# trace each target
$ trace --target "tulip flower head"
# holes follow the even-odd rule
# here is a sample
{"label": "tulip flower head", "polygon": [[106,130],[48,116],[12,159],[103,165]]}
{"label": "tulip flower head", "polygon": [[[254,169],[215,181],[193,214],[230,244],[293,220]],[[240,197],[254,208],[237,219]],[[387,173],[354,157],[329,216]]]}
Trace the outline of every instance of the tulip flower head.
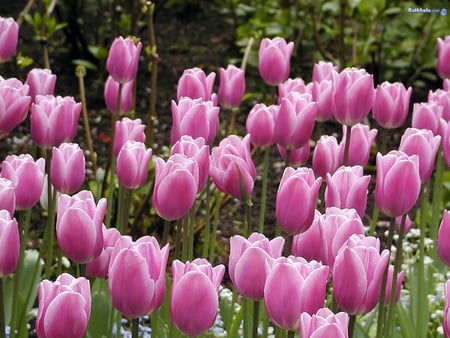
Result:
{"label": "tulip flower head", "polygon": [[16,270],[19,260],[20,248],[20,244],[18,224],[16,220],[12,218],[10,213],[6,210],[2,209],[0,212],[0,279],[12,273]]}
{"label": "tulip flower head", "polygon": [[322,233],[320,227],[319,220],[321,213],[317,210],[315,210],[314,220],[309,228],[305,231],[299,234],[293,236],[292,243],[291,253],[295,256],[304,258],[308,261],[316,260],[317,261],[322,261]]}
{"label": "tulip flower head", "polygon": [[[392,284],[394,272],[394,266],[390,265],[388,268],[387,280],[386,281],[385,300],[385,304],[389,304],[392,290]],[[400,297],[401,290],[405,274],[405,271],[400,271],[397,275],[395,290],[394,299],[395,304],[399,301]]]}
{"label": "tulip flower head", "polygon": [[19,30],[19,26],[12,17],[4,18],[6,17],[0,17],[0,64],[6,61],[15,55],[17,47]]}
{"label": "tulip flower head", "polygon": [[348,338],[348,327],[349,317],[347,313],[341,312],[334,314],[329,308],[320,308],[315,314],[311,315],[307,313],[302,313],[300,321],[300,333],[302,338],[326,337],[341,338]]}
{"label": "tulip flower head", "polygon": [[128,141],[135,141],[145,143],[145,125],[143,125],[141,119],[132,119],[125,117],[121,120],[116,122],[115,128],[114,145],[113,149],[115,157],[117,157],[123,145]]}
{"label": "tulip flower head", "polygon": [[30,106],[31,98],[29,95],[29,86],[14,78],[4,79],[0,75],[0,139],[6,136],[16,127],[26,119]]}
{"label": "tulip flower head", "polygon": [[258,67],[260,75],[267,84],[275,86],[288,79],[290,71],[290,61],[294,47],[294,43],[292,42],[287,43],[282,37],[275,37],[274,39],[264,38],[260,43],[258,55]]}
{"label": "tulip flower head", "polygon": [[[293,167],[297,167],[302,166],[308,161],[310,154],[310,146],[309,142],[298,148],[292,149],[289,150],[290,154],[289,159],[289,166]],[[288,150],[279,144],[277,144],[277,149],[280,155],[282,160],[286,162],[286,157],[288,153]]]}
{"label": "tulip flower head", "polygon": [[218,102],[221,106],[225,107],[230,108],[238,107],[242,100],[243,96],[245,92],[245,71],[233,65],[228,65],[226,69],[222,68],[219,69],[220,80],[218,92]]}
{"label": "tulip flower head", "polygon": [[[351,127],[351,133],[350,142],[347,161],[346,165],[351,166],[358,165],[364,167],[368,164],[369,159],[371,152],[372,145],[376,137],[377,133],[377,129],[371,129],[366,125],[358,123]],[[340,150],[340,156],[341,162],[343,162],[344,156],[345,145],[347,137],[347,128],[343,125],[343,135],[339,150]]]}
{"label": "tulip flower head", "polygon": [[148,168],[152,155],[152,149],[146,149],[145,144],[141,142],[133,141],[127,141],[122,147],[118,155],[117,160],[116,171],[119,181],[125,189],[130,190],[136,189],[144,185],[147,179],[148,173]]}
{"label": "tulip flower head", "polygon": [[122,36],[115,38],[110,47],[106,63],[106,67],[112,78],[117,82],[123,84],[135,78],[137,73],[139,58],[142,47],[141,41],[136,44],[131,38],[123,38]]}
{"label": "tulip flower head", "polygon": [[445,281],[444,290],[444,305],[443,324],[443,328],[445,337],[450,337],[450,280]]}
{"label": "tulip flower head", "polygon": [[437,39],[437,60],[436,69],[439,76],[443,79],[450,78],[450,66],[448,62],[448,61],[450,57],[450,36],[446,36],[444,39],[440,38]]}
{"label": "tulip flower head", "polygon": [[442,111],[442,117],[447,123],[450,119],[450,89],[438,89],[434,91],[430,90],[428,94],[427,102],[432,102],[436,103],[441,106],[442,106],[443,110]]}
{"label": "tulip flower head", "polygon": [[247,133],[251,135],[251,141],[253,145],[260,147],[267,147],[275,144],[275,139],[274,134],[276,117],[278,113],[279,109],[279,105],[271,105],[267,106],[263,103],[258,103],[252,107],[248,115],[246,122],[246,127]]}
{"label": "tulip flower head", "polygon": [[52,152],[50,174],[50,178],[53,186],[60,192],[67,194],[73,194],[84,184],[86,168],[85,170],[85,158],[82,150],[77,143],[63,143],[58,147],[53,147]]}
{"label": "tulip flower head", "polygon": [[433,101],[433,102],[414,103],[413,108],[412,116],[412,120],[411,127],[419,129],[427,129],[432,131],[434,135],[443,135],[446,127],[446,121],[442,118],[443,114],[443,106]]}
{"label": "tulip flower head", "polygon": [[0,210],[6,210],[12,215],[14,215],[15,207],[15,192],[14,185],[12,181],[6,178],[2,177],[0,177]]}
{"label": "tulip flower head", "polygon": [[117,106],[118,101],[119,89],[119,83],[114,80],[110,74],[107,79],[105,83],[104,94],[105,103],[108,110],[113,114],[123,114],[131,110],[132,106],[133,98],[133,93],[134,81],[133,79],[129,81],[122,84],[120,102],[120,106]]}
{"label": "tulip flower head", "polygon": [[121,235],[117,228],[106,228],[103,224],[102,228],[103,236],[103,249],[100,255],[91,262],[86,264],[86,272],[87,276],[93,277],[106,278],[108,275],[108,269],[112,252],[116,242],[121,238]]}
{"label": "tulip flower head", "polygon": [[35,102],[36,95],[53,95],[56,83],[57,76],[52,73],[50,69],[33,68],[28,74],[27,78],[25,83],[29,86],[29,94],[32,98],[32,102]]}
{"label": "tulip flower head", "polygon": [[212,93],[213,88],[216,74],[212,72],[211,74],[206,75],[204,71],[197,67],[189,69],[185,69],[182,74],[178,81],[177,92],[177,101],[180,101],[183,97],[187,97],[193,99],[200,99],[203,101],[216,101],[215,94]]}
{"label": "tulip flower head", "polygon": [[313,82],[312,89],[312,94],[313,100],[317,102],[318,106],[316,120],[322,122],[327,121],[332,118],[332,108],[333,100],[332,102],[333,95],[332,97],[333,91],[333,84],[331,80],[324,80],[320,82]]}
{"label": "tulip flower head", "polygon": [[332,174],[341,166],[340,151],[340,147],[338,144],[337,139],[333,136],[326,135],[322,135],[317,142],[313,152],[312,162],[312,166],[315,174],[320,177],[326,178],[327,173]]}
{"label": "tulip flower head", "polygon": [[295,79],[288,78],[287,80],[283,82],[278,85],[278,103],[281,102],[281,98],[285,98],[290,94],[288,93],[295,92],[301,94],[307,93],[312,94],[311,90],[313,89],[309,83],[307,86],[302,78],[293,78]]}
{"label": "tulip flower head", "polygon": [[335,66],[332,62],[319,61],[319,62],[314,64],[312,74],[312,78],[313,82],[320,82],[330,80],[332,79],[332,75],[331,75],[333,71],[337,72],[339,71],[337,66]]}
{"label": "tulip flower head", "polygon": [[450,212],[444,209],[441,222],[439,228],[437,240],[437,251],[440,259],[445,265],[450,266]]}

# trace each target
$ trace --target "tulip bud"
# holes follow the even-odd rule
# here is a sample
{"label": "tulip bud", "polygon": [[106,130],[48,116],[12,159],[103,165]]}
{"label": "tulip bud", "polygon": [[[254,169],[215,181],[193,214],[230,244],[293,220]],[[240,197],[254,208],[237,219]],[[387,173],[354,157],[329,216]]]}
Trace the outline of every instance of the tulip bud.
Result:
{"label": "tulip bud", "polygon": [[[290,150],[289,166],[294,167],[302,166],[305,165],[308,160],[310,156],[310,146],[309,142],[299,148],[291,149]],[[281,145],[277,144],[277,149],[283,161],[286,161],[287,152],[286,148],[282,147]]]}
{"label": "tulip bud", "polygon": [[102,228],[103,238],[103,249],[100,255],[91,262],[86,264],[86,274],[91,277],[107,278],[108,274],[108,269],[112,252],[116,242],[121,238],[121,235],[117,228],[106,228],[103,224]]}
{"label": "tulip bud", "polygon": [[144,185],[147,179],[148,173],[148,166],[152,156],[152,149],[145,149],[145,144],[141,142],[131,141],[127,141],[121,149],[117,158],[116,172],[120,183],[122,184],[125,189],[130,190],[136,189]]}
{"label": "tulip bud", "polygon": [[139,58],[141,52],[142,46],[141,42],[136,43],[130,38],[123,38],[122,36],[115,38],[111,45],[106,63],[106,67],[112,78],[119,83],[125,83],[135,78],[137,73]]}
{"label": "tulip bud", "polygon": [[116,122],[115,128],[114,145],[114,155],[117,157],[123,145],[128,141],[135,141],[145,143],[145,133],[144,131],[145,127],[142,123],[141,119],[132,119],[125,117],[121,120]]}
{"label": "tulip bud", "polygon": [[446,90],[442,89],[438,89],[435,91],[429,91],[427,101],[431,103],[433,102],[438,104],[438,105],[442,106],[442,117],[445,121],[449,121],[450,119],[450,93],[449,89]]}
{"label": "tulip bud", "polygon": [[413,105],[412,120],[412,127],[419,129],[428,129],[432,131],[434,135],[443,135],[446,127],[446,121],[442,118],[443,112],[443,107],[435,102],[428,102],[424,103],[416,103]]}
{"label": "tulip bud", "polygon": [[258,55],[258,67],[260,75],[267,84],[272,85],[277,85],[288,79],[290,71],[290,61],[294,46],[293,42],[286,43],[284,39],[280,37],[276,37],[273,39],[263,38],[260,44]]}
{"label": "tulip bud", "polygon": [[17,47],[19,30],[19,26],[12,17],[8,17],[10,18],[0,17],[0,63],[4,62],[11,58],[16,52]]}
{"label": "tulip bud", "polygon": [[114,80],[112,76],[108,76],[108,77],[105,83],[104,94],[105,103],[108,110],[113,114],[123,114],[131,110],[132,106],[133,96],[133,91],[134,81],[133,79],[129,81],[122,84],[120,104],[117,108],[119,88],[119,83]]}
{"label": "tulip bud", "polygon": [[177,101],[180,101],[183,97],[187,97],[193,99],[200,99],[203,101],[214,101],[215,99],[212,93],[215,78],[216,74],[212,72],[207,77],[203,70],[197,67],[192,68],[183,70],[183,73],[179,79],[177,89]]}
{"label": "tulip bud", "polygon": [[241,102],[243,96],[245,92],[245,71],[233,65],[228,65],[226,69],[222,68],[219,69],[220,80],[218,92],[218,103],[222,106],[230,108],[237,107]]}
{"label": "tulip bud", "polygon": [[78,144],[68,143],[63,143],[58,147],[54,147],[52,151],[50,174],[51,183],[58,191],[67,194],[72,194],[80,189],[84,181],[86,169],[85,168],[85,158],[82,150]]}
{"label": "tulip bud", "polygon": [[338,145],[337,140],[334,136],[322,135],[317,142],[313,152],[312,165],[315,174],[320,177],[325,178],[328,172],[332,175],[341,164],[340,155],[340,146]]}
{"label": "tulip bud", "polygon": [[440,259],[445,265],[450,266],[450,214],[448,210],[444,210],[442,215],[442,219],[439,228],[437,240],[437,251]]}
{"label": "tulip bud", "polygon": [[442,38],[438,38],[437,41],[437,60],[436,69],[438,74],[442,79],[449,78],[450,78],[450,66],[448,62],[448,61],[450,57],[450,36],[446,36],[444,40]]}
{"label": "tulip bud", "polygon": [[295,79],[288,78],[287,80],[283,82],[278,85],[278,103],[280,103],[282,98],[287,98],[289,94],[289,93],[294,92],[301,94],[307,93],[312,94],[311,89],[311,85],[305,85],[304,80],[300,78],[293,78]]}
{"label": "tulip bud", "polygon": [[316,120],[321,121],[328,121],[332,116],[332,107],[333,103],[332,99],[333,89],[333,84],[331,80],[324,80],[320,82],[314,82],[312,88],[312,94],[313,100],[317,102],[318,106]]}
{"label": "tulip bud", "polygon": [[339,71],[337,66],[335,66],[332,62],[318,61],[320,62],[314,64],[312,74],[312,81],[315,82],[320,82],[332,79],[332,75],[331,75],[333,71],[337,72]]}
{"label": "tulip bud", "polygon": [[[385,304],[389,304],[392,290],[392,284],[394,272],[394,266],[390,265],[392,266],[389,266],[388,271],[386,283],[385,298]],[[394,301],[396,303],[398,302],[400,298],[400,294],[404,277],[405,273],[404,271],[400,271],[397,275],[395,290]]]}
{"label": "tulip bud", "polygon": [[16,269],[19,261],[20,249],[20,240],[19,235],[18,224],[16,220],[12,218],[10,213],[6,210],[0,210],[0,279],[8,275],[13,273]]}
{"label": "tulip bud", "polygon": [[14,215],[15,207],[15,192],[14,185],[12,181],[6,178],[0,177],[0,210],[6,210],[11,214],[9,215]]}
{"label": "tulip bud", "polygon": [[29,94],[31,97],[33,103],[37,95],[53,95],[55,87],[56,81],[56,75],[52,73],[50,69],[44,69],[34,68],[28,73],[27,78],[25,83],[29,86]]}
{"label": "tulip bud", "polygon": [[29,86],[14,78],[4,79],[0,76],[0,138],[2,138],[10,133],[12,130],[26,119],[30,105],[31,98],[29,95]]}
{"label": "tulip bud", "polygon": [[347,313],[341,312],[334,314],[329,308],[320,308],[316,314],[311,315],[307,313],[302,313],[300,320],[300,334],[302,338],[324,337],[343,338],[348,338],[348,326],[349,318]]}
{"label": "tulip bud", "polygon": [[295,256],[304,258],[308,261],[316,260],[317,261],[322,261],[322,236],[321,229],[319,223],[319,218],[321,215],[319,211],[315,210],[314,220],[309,228],[305,231],[299,234],[293,236],[292,243],[291,253]]}
{"label": "tulip bud", "polygon": [[450,280],[445,281],[444,292],[444,305],[443,324],[443,328],[445,337],[450,337]]}
{"label": "tulip bud", "polygon": [[251,141],[253,145],[260,147],[267,147],[273,145],[275,142],[274,132],[275,128],[276,114],[277,116],[279,110],[279,106],[275,105],[266,106],[265,104],[261,103],[254,105],[250,111],[246,121],[246,127],[247,133],[251,135]]}

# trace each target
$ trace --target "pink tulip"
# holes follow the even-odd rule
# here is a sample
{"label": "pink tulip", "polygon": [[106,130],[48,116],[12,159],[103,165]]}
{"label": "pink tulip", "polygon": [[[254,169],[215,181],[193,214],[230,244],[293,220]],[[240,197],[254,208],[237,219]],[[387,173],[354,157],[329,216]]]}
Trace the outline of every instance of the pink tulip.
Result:
{"label": "pink tulip", "polygon": [[304,80],[300,78],[293,78],[295,79],[288,78],[287,80],[283,82],[278,85],[278,103],[281,102],[281,98],[285,98],[292,92],[296,92],[300,94],[308,93],[312,95],[311,90],[312,90],[311,85],[305,85]]}
{"label": "pink tulip", "polygon": [[114,145],[114,155],[117,157],[123,145],[128,141],[135,141],[145,143],[145,133],[144,131],[145,127],[142,123],[141,119],[132,119],[125,117],[121,120],[116,122],[115,128]]}
{"label": "pink tulip", "polygon": [[333,71],[337,72],[339,71],[337,66],[335,66],[332,62],[319,61],[319,62],[314,64],[313,66],[312,77],[312,81],[315,82],[320,82],[332,79],[332,75],[331,75]]}
{"label": "pink tulip", "polygon": [[2,163],[0,177],[6,178],[12,181],[14,186],[16,203],[15,208],[17,210],[25,210],[30,208],[38,202],[42,191],[45,173],[45,161],[42,157],[35,162],[31,155],[27,154],[23,154],[19,155],[8,155]]}
{"label": "pink tulip", "polygon": [[189,159],[185,156],[180,154],[171,155],[167,162],[157,157],[154,162],[155,170],[155,181],[153,193],[153,206],[157,213],[163,218],[169,221],[175,220],[183,217],[191,209],[194,204],[199,184],[199,170],[198,163],[193,159]]}
{"label": "pink tulip", "polygon": [[247,239],[238,235],[230,237],[230,251],[229,264],[228,268],[230,277],[236,289],[245,297],[255,300],[262,300],[264,297],[264,287],[267,275],[265,265],[267,258],[277,258],[281,256],[285,240],[280,236],[269,241],[263,234],[257,233],[253,233]]}
{"label": "pink tulip", "polygon": [[444,292],[444,307],[443,322],[443,326],[444,334],[446,338],[450,337],[450,280],[445,281]]}
{"label": "pink tulip", "polygon": [[422,182],[426,181],[430,178],[434,168],[435,160],[438,149],[439,149],[441,137],[438,135],[433,137],[433,133],[429,130],[424,129],[408,128],[402,136],[399,147],[398,149],[408,155],[417,155],[419,158],[419,174]]}
{"label": "pink tulip", "polygon": [[105,198],[100,199],[97,205],[91,191],[84,190],[72,196],[62,194],[58,199],[56,231],[58,242],[62,249],[70,259],[77,263],[82,264],[89,263],[99,256],[103,248],[103,232],[102,228],[104,216],[106,211],[107,202]]}
{"label": "pink tulip", "polygon": [[1,209],[0,213],[0,279],[12,273],[16,270],[19,260],[20,250],[20,240],[19,235],[18,224],[16,220],[12,217],[8,210]]}
{"label": "pink tulip", "polygon": [[301,147],[308,143],[314,127],[314,124],[317,111],[317,103],[312,101],[312,97],[309,93],[302,94],[291,92],[287,98],[283,98],[281,101],[278,114],[276,115],[275,128],[275,141],[285,148],[289,148],[293,149]]}
{"label": "pink tulip", "polygon": [[152,156],[152,149],[146,149],[145,144],[141,142],[133,141],[127,141],[122,147],[117,158],[116,171],[119,181],[126,190],[133,190],[143,186],[147,180],[149,163]]}
{"label": "pink tulip", "polygon": [[15,207],[15,192],[14,185],[12,181],[6,178],[0,177],[0,210],[6,210],[11,214],[9,215],[14,215]]}
{"label": "pink tulip", "polygon": [[437,60],[436,69],[438,74],[442,79],[449,78],[450,78],[450,66],[448,62],[448,61],[450,57],[450,36],[446,36],[444,39],[440,38],[437,39]]}
{"label": "pink tulip", "polygon": [[199,176],[198,187],[197,192],[199,193],[203,188],[206,184],[209,174],[210,159],[209,158],[210,154],[210,150],[209,145],[205,144],[205,140],[202,138],[193,139],[191,136],[185,135],[171,147],[171,155],[180,154],[184,156],[197,162],[199,171]]}
{"label": "pink tulip", "polygon": [[188,97],[183,97],[178,102],[172,101],[171,106],[172,118],[171,143],[173,144],[177,141],[184,135],[191,135],[193,138],[204,137],[206,144],[210,144],[214,141],[219,125],[219,107],[215,106],[212,101],[204,101],[201,99],[192,99]]}
{"label": "pink tulip", "polygon": [[441,89],[437,89],[436,91],[429,91],[428,96],[427,102],[433,103],[433,102],[438,104],[438,105],[442,106],[443,110],[442,111],[442,117],[447,123],[450,119],[450,93],[449,89],[445,90]]}
{"label": "pink tulip", "polygon": [[29,86],[14,78],[4,79],[0,76],[0,138],[2,138],[10,133],[12,130],[26,119],[30,106],[31,98],[29,95]]}
{"label": "pink tulip", "polygon": [[328,337],[339,338],[348,338],[348,326],[349,318],[347,313],[341,312],[334,314],[329,308],[320,308],[315,314],[311,315],[307,313],[302,313],[300,320],[300,334],[302,338],[318,338],[322,337],[324,338]]}
{"label": "pink tulip", "polygon": [[46,279],[39,283],[38,292],[38,298],[39,302],[36,320],[36,329],[38,337],[43,338],[57,337],[78,338],[83,337],[86,331],[90,316],[91,310],[91,302],[90,283],[88,279],[84,278],[75,278],[69,274],[63,273],[53,282]]}
{"label": "pink tulip", "polygon": [[[291,149],[290,150],[289,166],[296,167],[305,165],[308,160],[310,156],[310,146],[309,142],[299,148]],[[283,161],[286,161],[287,152],[286,148],[282,147],[281,145],[277,144],[277,149]]]}
{"label": "pink tulip", "polygon": [[329,274],[329,268],[326,266],[314,261],[308,262],[304,259],[300,257],[288,256],[290,257],[266,260],[267,277],[264,292],[264,302],[269,318],[278,326],[286,330],[293,331],[299,331],[301,313],[305,313],[313,314],[319,309],[324,307],[326,290],[326,286]]}
{"label": "pink tulip", "polygon": [[142,47],[141,42],[136,43],[130,38],[123,38],[122,36],[115,38],[110,47],[106,63],[106,68],[114,80],[119,83],[125,83],[135,78],[137,73],[139,59]]}
{"label": "pink tulip", "polygon": [[409,156],[400,151],[392,151],[385,155],[377,154],[376,163],[376,172],[375,201],[377,206],[381,212],[390,217],[395,217],[400,216],[406,213],[413,207],[417,200],[420,192],[420,188],[421,184],[419,172],[419,159],[417,155]]}
{"label": "pink tulip", "polygon": [[82,107],[81,103],[76,103],[73,97],[56,97],[48,95],[44,96],[38,95],[31,107],[31,133],[34,141],[40,148],[48,148],[59,145],[64,142],[72,142],[77,133],[78,122]]}
{"label": "pink tulip", "polygon": [[443,89],[447,91],[449,91],[450,89],[450,79],[444,79],[443,82]]}
{"label": "pink tulip", "polygon": [[[406,215],[405,223],[403,231],[404,235],[405,234],[409,232],[413,225],[413,224],[409,216],[410,215]],[[401,225],[401,221],[403,216],[399,216],[395,218],[395,227],[398,232],[400,231]]]}
{"label": "pink tulip", "polygon": [[327,174],[327,186],[325,192],[325,206],[328,207],[334,206],[342,209],[349,208],[355,208],[361,218],[364,218],[367,202],[368,187],[371,179],[370,175],[364,176],[363,169],[361,166],[343,166],[337,169],[333,175]]}
{"label": "pink tulip", "polygon": [[225,193],[233,196],[238,199],[243,200],[252,194],[256,177],[256,169],[251,157],[250,148],[250,135],[248,134],[242,139],[235,135],[231,135],[221,141],[219,146],[212,148],[210,167],[210,175],[214,183],[219,190]]}
{"label": "pink tulip", "polygon": [[[351,127],[351,133],[349,149],[347,161],[346,165],[352,166],[356,165],[365,166],[368,164],[372,146],[377,134],[377,129],[371,129],[366,125],[358,123]],[[345,144],[347,137],[347,128],[343,125],[343,137],[340,144],[340,157],[342,163],[344,156]]]}
{"label": "pink tulip", "polygon": [[216,101],[212,92],[216,75],[214,72],[211,73],[207,76],[203,70],[197,67],[189,69],[185,69],[182,74],[178,81],[177,92],[177,101],[181,101],[182,97],[187,97],[193,100],[197,99],[201,99],[201,101]]}
{"label": "pink tulip", "polygon": [[[390,265],[392,266],[389,266],[388,271],[386,283],[385,300],[385,304],[389,304],[392,290],[392,285],[394,270],[394,266]],[[398,303],[403,282],[405,273],[404,271],[400,271],[397,275],[395,290],[394,301],[396,303]]]}
{"label": "pink tulip", "polygon": [[337,256],[333,268],[333,293],[339,307],[344,311],[352,315],[363,314],[367,313],[374,309],[380,298],[381,288],[383,273],[388,264],[389,258],[389,250],[383,250],[380,255],[380,243],[378,238],[361,235],[352,235],[346,244],[342,247]]}
{"label": "pink tulip", "polygon": [[247,133],[251,135],[251,141],[253,145],[260,147],[267,147],[271,146],[275,143],[275,139],[274,134],[276,117],[278,113],[279,109],[279,105],[271,105],[267,106],[263,103],[258,103],[252,107],[248,115],[246,122],[246,127]]}
{"label": "pink tulip", "polygon": [[113,306],[128,318],[135,318],[150,314],[160,307],[164,299],[166,288],[166,269],[169,252],[169,244],[160,249],[158,242],[154,237],[146,236],[139,238],[135,243],[129,236],[122,236],[116,242],[110,258],[110,263],[108,271],[108,277],[109,289]]}
{"label": "pink tulip", "polygon": [[191,262],[183,263],[176,259],[172,264],[172,287],[170,295],[169,309],[170,317],[177,328],[184,334],[190,337],[200,336],[204,333],[213,325],[218,309],[218,291],[224,275],[225,269],[224,265],[219,265],[213,268],[209,262],[204,259],[197,258]]}
{"label": "pink tulip", "polygon": [[129,81],[122,84],[120,103],[120,107],[117,107],[118,94],[119,90],[119,83],[114,80],[110,74],[107,79],[105,83],[104,94],[105,103],[108,110],[113,114],[123,114],[131,110],[132,106],[133,98],[133,93],[134,81],[133,79]]}
{"label": "pink tulip", "polygon": [[229,108],[237,107],[241,103],[243,96],[245,92],[245,71],[235,66],[230,64],[226,69],[222,68],[219,69],[220,80],[218,92],[218,102],[221,106]]}
{"label": "pink tulip", "polygon": [[424,103],[414,103],[413,107],[412,118],[412,127],[419,129],[428,129],[432,131],[434,135],[443,135],[446,127],[446,121],[442,118],[443,112],[443,107],[435,102],[428,102]]}
{"label": "pink tulip", "polygon": [[402,83],[398,82],[391,83],[386,81],[376,87],[375,91],[374,100],[372,106],[372,114],[377,123],[384,128],[390,129],[397,128],[403,125],[406,119],[408,113],[411,94],[412,94],[412,89],[410,86],[407,90]]}
{"label": "pink tulip", "polygon": [[85,166],[85,158],[82,150],[78,144],[70,143],[63,143],[58,147],[54,147],[52,151],[50,174],[51,183],[58,191],[67,194],[72,194],[80,189],[85,179],[85,175],[86,171]]}
{"label": "pink tulip", "polygon": [[444,134],[442,138],[442,151],[443,157],[447,166],[450,167],[450,121],[446,126],[444,130]]}
{"label": "pink tulip", "polygon": [[332,175],[341,164],[340,155],[340,146],[338,145],[337,140],[334,136],[322,135],[317,142],[313,153],[312,162],[312,166],[315,174],[320,177],[326,178],[327,173]]}
{"label": "pink tulip", "polygon": [[264,38],[260,43],[258,55],[258,69],[261,76],[266,83],[270,85],[277,85],[288,79],[290,71],[290,61],[294,46],[293,42],[286,43],[284,39],[280,37],[276,37],[272,39]]}
{"label": "pink tulip", "polygon": [[57,76],[52,73],[50,69],[33,68],[28,74],[27,78],[25,83],[29,86],[29,94],[31,97],[33,103],[37,95],[53,95],[55,88]]}
{"label": "pink tulip", "polygon": [[437,251],[440,259],[445,265],[450,266],[450,212],[444,209],[441,222],[439,228],[437,240]]}
{"label": "pink tulip", "polygon": [[314,82],[312,88],[312,94],[313,100],[317,102],[318,106],[317,114],[315,119],[322,122],[330,120],[332,116],[333,94],[333,84],[331,80],[324,80],[320,82]]}
{"label": "pink tulip", "polygon": [[363,121],[363,119],[367,116],[371,109],[374,95],[374,91],[373,76],[363,69],[351,68],[345,68],[339,73],[332,71],[333,91],[333,116],[341,124],[352,126]]}
{"label": "pink tulip", "polygon": [[308,261],[314,260],[318,261],[322,261],[322,236],[320,227],[319,222],[319,218],[321,215],[319,211],[315,209],[315,214],[314,219],[310,227],[305,231],[299,234],[293,236],[292,243],[291,253],[295,256],[304,258]]}
{"label": "pink tulip", "polygon": [[121,238],[121,235],[117,228],[107,228],[103,225],[102,229],[103,237],[103,249],[100,255],[91,262],[86,264],[86,274],[91,277],[106,278],[108,275],[108,269],[110,261],[110,258],[116,242]]}
{"label": "pink tulip", "polygon": [[0,17],[0,64],[6,61],[15,55],[17,47],[19,30],[19,26],[12,17],[8,17],[10,18]]}
{"label": "pink tulip", "polygon": [[276,215],[278,223],[285,232],[290,235],[294,235],[306,231],[311,225],[314,218],[315,205],[322,179],[320,178],[315,179],[312,169],[302,167],[295,170],[288,166],[284,171],[279,186],[276,199]]}

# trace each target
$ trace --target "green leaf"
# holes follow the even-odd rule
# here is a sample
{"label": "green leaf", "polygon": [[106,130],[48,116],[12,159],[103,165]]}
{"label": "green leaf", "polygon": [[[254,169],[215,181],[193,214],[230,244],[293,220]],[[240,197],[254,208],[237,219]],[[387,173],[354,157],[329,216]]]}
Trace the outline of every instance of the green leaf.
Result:
{"label": "green leaf", "polygon": [[91,306],[91,315],[87,330],[86,336],[94,338],[108,337],[112,337],[112,323],[110,323],[111,315],[113,310],[109,293],[108,284],[105,279],[96,278],[92,285],[91,298],[92,299]]}

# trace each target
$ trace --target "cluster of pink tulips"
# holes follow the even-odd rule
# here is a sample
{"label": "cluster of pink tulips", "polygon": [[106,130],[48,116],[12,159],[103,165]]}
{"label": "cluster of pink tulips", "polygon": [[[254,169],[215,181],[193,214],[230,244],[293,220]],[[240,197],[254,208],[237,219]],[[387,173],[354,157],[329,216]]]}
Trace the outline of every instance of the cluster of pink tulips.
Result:
{"label": "cluster of pink tulips", "polygon": [[[168,154],[156,154],[146,146],[145,126],[140,119],[123,116],[131,110],[142,44],[130,38],[117,37],[111,44],[106,64],[109,73],[104,88],[105,107],[111,112],[112,126],[110,157],[104,182],[107,189],[102,196],[86,188],[86,152],[76,142],[82,105],[73,98],[55,95],[56,76],[48,69],[32,69],[24,82],[14,78],[0,78],[0,137],[5,138],[28,117],[32,140],[42,157],[25,154],[6,156],[0,165],[0,283],[14,273],[14,283],[20,282],[31,211],[40,200],[49,217],[39,258],[45,260],[45,271],[38,287],[38,302],[35,331],[39,337],[83,337],[87,332],[93,306],[92,285],[95,280],[106,279],[112,307],[132,322],[132,335],[138,337],[139,318],[153,314],[151,326],[156,336],[166,336],[166,330],[156,326],[167,293],[169,324],[188,337],[202,336],[214,325],[219,309],[219,291],[226,272],[230,279],[240,308],[233,312],[235,333],[247,337],[268,336],[268,326],[275,327],[276,337],[347,337],[352,336],[356,319],[378,308],[377,337],[390,337],[397,328],[393,323],[405,275],[402,265],[402,240],[411,227],[417,204],[427,203],[431,177],[442,186],[442,174],[436,168],[450,165],[450,37],[438,40],[437,74],[444,80],[442,89],[430,91],[427,102],[413,104],[411,126],[406,126],[412,90],[401,83],[374,83],[373,76],[361,68],[339,68],[330,62],[316,62],[310,84],[299,78],[290,78],[290,61],[294,45],[280,37],[262,39],[259,48],[259,73],[267,85],[275,88],[278,94],[276,101],[256,103],[247,114],[245,135],[230,134],[219,140],[221,129],[234,130],[221,120],[221,109],[238,109],[246,89],[244,70],[232,65],[219,69],[220,83],[215,94],[215,73],[206,74],[201,68],[186,69],[179,79],[176,95],[170,106],[172,116],[171,145]],[[223,195],[231,195],[235,204],[242,202],[246,210],[241,233],[230,237],[228,266],[211,264],[211,257],[195,257],[193,230],[199,205],[211,211],[213,198],[218,212]],[[141,192],[147,184],[153,210],[177,233],[160,239],[149,235],[135,238],[129,228],[130,196]],[[275,146],[285,166],[279,180],[274,212],[277,224],[264,224],[269,163],[265,162],[261,173],[252,156],[259,148],[268,156],[269,149]],[[436,243],[436,257],[450,267],[450,213],[444,210],[440,226],[420,222],[419,269],[423,269],[425,251],[423,245],[425,233]],[[19,31],[13,18],[0,18],[0,62],[5,62],[15,55]],[[332,135],[321,135],[318,140],[311,140],[316,124],[331,120],[343,126],[340,140]],[[4,337],[5,325],[10,327],[12,337],[19,329],[18,296],[16,291],[12,297],[11,324],[0,318],[0,337]],[[258,173],[263,179],[259,228],[253,224],[251,210]],[[388,135],[388,129],[405,128],[397,148],[389,150],[379,134]],[[450,337],[450,283],[445,283],[443,330],[446,337]],[[386,238],[378,239],[376,229],[378,212],[390,223]],[[375,157],[376,176],[366,171],[376,142],[378,151]],[[61,264],[63,255],[78,267],[76,277]],[[418,298],[425,297],[426,277],[419,271]],[[215,242],[216,230],[206,225],[204,242]],[[367,206],[369,198],[374,200],[376,213],[370,218]],[[272,225],[273,239],[262,232]],[[378,129],[369,127],[370,118],[377,123]],[[421,218],[429,211],[421,207]],[[57,249],[52,241],[56,233]]]}

